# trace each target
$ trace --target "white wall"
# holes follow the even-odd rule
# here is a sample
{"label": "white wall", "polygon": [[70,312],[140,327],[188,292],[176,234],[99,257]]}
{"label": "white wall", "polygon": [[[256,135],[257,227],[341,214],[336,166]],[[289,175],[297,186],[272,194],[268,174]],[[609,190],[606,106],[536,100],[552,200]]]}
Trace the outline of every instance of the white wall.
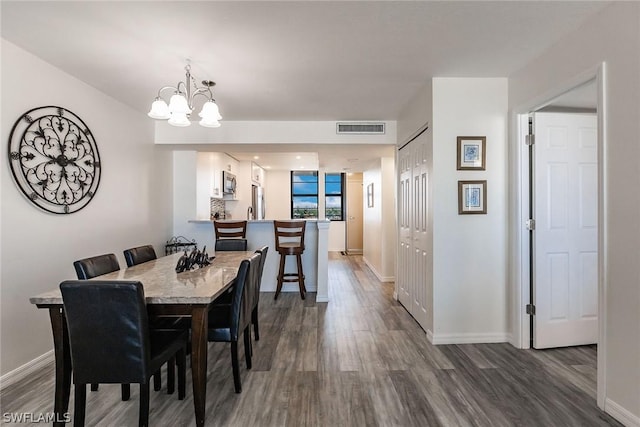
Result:
{"label": "white wall", "polygon": [[285,170],[271,170],[267,172],[267,183],[265,189],[266,219],[285,220],[291,219],[291,199],[290,176],[290,172]]}
{"label": "white wall", "polygon": [[37,106],[56,105],[72,110],[88,125],[96,139],[103,167],[100,185],[93,200],[81,211],[68,215],[55,215],[41,211],[24,198],[11,177],[5,150],[1,150],[1,223],[2,227],[1,254],[1,375],[6,374],[52,349],[51,328],[47,311],[38,309],[29,303],[28,297],[56,288],[62,280],[76,278],[72,264],[74,260],[103,253],[116,253],[121,265],[125,265],[122,252],[126,248],[151,243],[159,254],[164,253],[164,244],[171,234],[171,185],[172,166],[170,154],[153,145],[154,124],[145,115],[131,109],[3,39],[2,44],[2,129],[0,137],[6,144],[13,123],[26,111]]}
{"label": "white wall", "polygon": [[[507,341],[507,322],[506,278],[507,274],[507,165],[506,158],[507,78],[434,78],[433,83],[433,193],[432,197],[433,233],[434,342],[473,342]],[[486,136],[486,171],[456,171],[456,137],[465,136]],[[487,180],[487,215],[458,215],[458,180]]]}
{"label": "white wall", "polygon": [[[395,238],[396,234],[395,215],[395,163],[393,158],[381,158],[376,163],[363,173],[363,259],[378,278],[383,281],[393,281],[395,277],[395,263],[396,253]],[[373,183],[374,207],[368,207],[367,200],[367,187]]]}
{"label": "white wall", "polygon": [[640,4],[633,2],[615,2],[509,78],[509,107],[514,111],[545,94],[553,94],[558,87],[604,62],[606,63],[605,96],[605,153],[604,157],[605,195],[604,201],[605,221],[605,267],[602,275],[607,292],[605,307],[607,315],[605,320],[606,340],[604,351],[606,367],[606,378],[603,388],[606,394],[605,410],[614,411],[617,418],[625,420],[628,425],[640,425],[640,276],[638,268],[640,261],[640,199],[635,197],[640,179],[640,119]]}
{"label": "white wall", "polygon": [[384,121],[386,125],[385,134],[379,135],[352,135],[336,134],[336,121],[224,121],[222,126],[214,132],[207,128],[199,126],[192,126],[185,128],[176,128],[163,121],[156,121],[155,140],[157,144],[303,144],[310,143],[325,144],[396,144],[396,121]]}

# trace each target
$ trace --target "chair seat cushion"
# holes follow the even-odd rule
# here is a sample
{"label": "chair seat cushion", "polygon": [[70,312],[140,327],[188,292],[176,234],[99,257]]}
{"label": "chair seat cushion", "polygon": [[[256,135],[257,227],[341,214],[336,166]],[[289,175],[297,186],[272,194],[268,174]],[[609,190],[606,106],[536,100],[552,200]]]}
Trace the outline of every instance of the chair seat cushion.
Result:
{"label": "chair seat cushion", "polygon": [[222,239],[216,240],[215,245],[215,251],[247,251],[247,239],[241,238],[236,239],[230,238],[228,239]]}

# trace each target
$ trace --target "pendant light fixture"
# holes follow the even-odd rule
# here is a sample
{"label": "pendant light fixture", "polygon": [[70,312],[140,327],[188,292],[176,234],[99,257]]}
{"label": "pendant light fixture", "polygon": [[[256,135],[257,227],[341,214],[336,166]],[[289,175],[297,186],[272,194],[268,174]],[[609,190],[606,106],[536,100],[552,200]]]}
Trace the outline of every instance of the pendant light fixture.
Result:
{"label": "pendant light fixture", "polygon": [[[213,97],[212,88],[216,83],[207,79],[202,81],[202,87],[198,87],[195,80],[190,72],[191,68],[189,60],[185,66],[186,78],[184,82],[180,81],[176,86],[166,86],[161,88],[149,111],[148,116],[154,119],[163,120],[168,120],[169,125],[183,127],[191,125],[189,117],[193,110],[193,102],[196,96],[201,95],[207,99],[198,115],[202,119],[198,122],[201,126],[213,128],[220,127],[221,116],[217,105]],[[173,90],[173,94],[170,99],[169,104],[162,98],[161,93],[168,89]]]}

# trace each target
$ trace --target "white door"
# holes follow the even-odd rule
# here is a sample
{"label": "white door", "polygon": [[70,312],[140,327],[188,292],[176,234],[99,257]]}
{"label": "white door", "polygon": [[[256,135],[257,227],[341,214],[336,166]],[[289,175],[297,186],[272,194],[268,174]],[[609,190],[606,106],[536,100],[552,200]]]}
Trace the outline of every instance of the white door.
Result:
{"label": "white door", "polygon": [[413,246],[412,252],[413,256],[414,288],[412,298],[413,307],[409,310],[413,317],[426,329],[427,315],[427,290],[429,286],[429,264],[430,260],[428,248],[428,215],[429,211],[428,196],[427,147],[425,141],[419,139],[413,142],[418,144],[414,152],[414,158],[412,172],[412,219],[411,223]]}
{"label": "white door", "polygon": [[424,329],[427,329],[429,295],[431,280],[431,257],[429,253],[429,228],[428,217],[429,213],[428,194],[428,160],[427,139],[424,135],[419,137],[400,150],[398,156],[398,170],[399,174],[398,191],[398,196],[399,207],[398,211],[399,237],[397,270],[398,296],[400,302]]}
{"label": "white door", "polygon": [[597,119],[596,115],[580,114],[536,113],[534,117],[534,217],[535,221],[534,242],[534,302],[535,306],[534,327],[534,348],[544,348],[597,343],[598,325],[598,314],[597,195],[598,172],[597,155]]}
{"label": "white door", "polygon": [[411,217],[411,169],[412,147],[405,147],[399,151],[398,160],[398,167],[399,175],[398,198],[399,210],[398,214],[399,232],[399,244],[397,268],[398,299],[405,308],[411,307],[411,292],[409,288],[412,281],[410,278],[412,259],[411,253],[412,249],[410,217]]}
{"label": "white door", "polygon": [[347,218],[346,227],[346,248],[347,254],[363,254],[363,189],[362,172],[351,176],[347,177],[346,190],[346,214]]}

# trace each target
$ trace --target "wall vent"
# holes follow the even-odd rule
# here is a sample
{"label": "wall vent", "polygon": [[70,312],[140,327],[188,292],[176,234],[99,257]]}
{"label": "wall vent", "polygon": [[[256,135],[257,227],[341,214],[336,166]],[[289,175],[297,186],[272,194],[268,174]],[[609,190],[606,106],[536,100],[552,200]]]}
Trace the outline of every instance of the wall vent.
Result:
{"label": "wall vent", "polygon": [[337,122],[336,127],[337,134],[385,134],[385,123],[379,122]]}

